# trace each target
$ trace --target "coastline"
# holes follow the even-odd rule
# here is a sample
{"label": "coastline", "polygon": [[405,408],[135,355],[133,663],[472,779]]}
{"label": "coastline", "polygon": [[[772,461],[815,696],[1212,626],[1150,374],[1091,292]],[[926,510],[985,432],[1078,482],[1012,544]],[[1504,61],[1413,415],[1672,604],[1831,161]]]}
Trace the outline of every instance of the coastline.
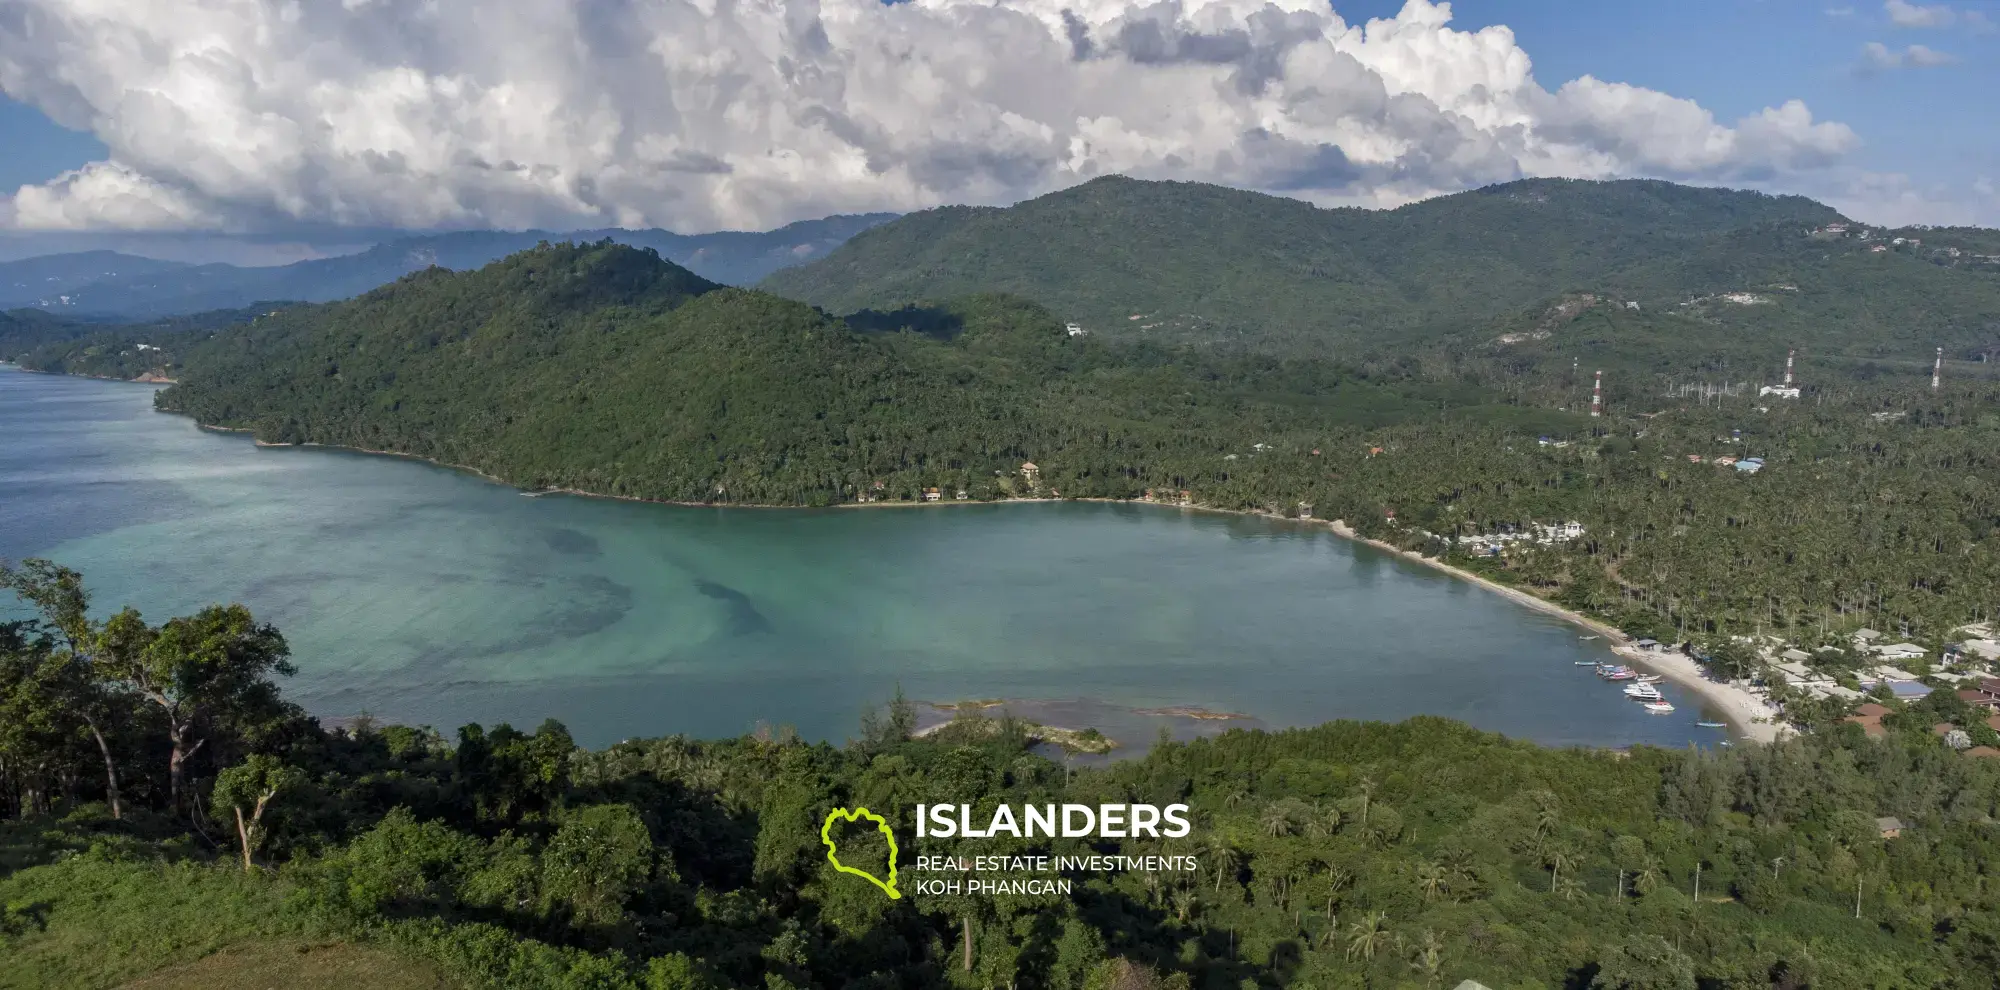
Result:
{"label": "coastline", "polygon": [[[1722,713],[1732,732],[1747,741],[1772,742],[1786,734],[1788,728],[1771,720],[1774,713],[1744,685],[1712,681],[1692,659],[1676,651],[1639,651],[1621,630],[1541,597],[1447,563],[1404,550],[1386,542],[1361,536],[1342,520],[1290,519],[1269,513],[1199,505],[1110,498],[1012,498],[989,501],[968,501],[840,503],[821,507],[766,505],[730,502],[688,502],[606,494],[564,487],[533,490],[475,468],[408,453],[320,443],[274,444],[253,440],[260,447],[312,447],[410,459],[463,472],[532,495],[557,494],[694,508],[765,509],[825,508],[829,509],[934,508],[950,505],[987,505],[1075,501],[1147,506],[1303,523],[1324,528],[1345,539],[1358,542],[1475,585],[1519,604],[1603,636],[1614,654],[1698,696]],[[214,426],[196,421],[201,429],[245,434],[249,429]]]}
{"label": "coastline", "polygon": [[1646,651],[1633,646],[1629,637],[1617,628],[1565,608],[1546,599],[1446,563],[1403,550],[1388,543],[1360,536],[1342,521],[1336,519],[1327,525],[1337,534],[1470,582],[1525,606],[1559,618],[1603,636],[1617,656],[1660,675],[1677,686],[1689,690],[1722,711],[1734,731],[1747,740],[1772,743],[1788,731],[1782,726],[1767,720],[1774,714],[1757,695],[1737,684],[1712,681],[1692,658],[1676,651]]}

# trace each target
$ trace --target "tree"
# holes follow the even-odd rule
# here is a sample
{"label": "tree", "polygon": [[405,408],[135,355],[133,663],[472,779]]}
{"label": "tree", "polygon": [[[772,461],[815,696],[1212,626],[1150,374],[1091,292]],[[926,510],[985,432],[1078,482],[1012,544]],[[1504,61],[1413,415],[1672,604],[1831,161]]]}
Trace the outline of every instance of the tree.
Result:
{"label": "tree", "polygon": [[1599,970],[1591,985],[1596,990],[1693,990],[1697,986],[1692,960],[1657,935],[1639,935],[1620,944],[1601,961]]}
{"label": "tree", "polygon": [[1414,954],[1410,964],[1412,969],[1424,977],[1427,984],[1434,986],[1439,982],[1443,966],[1443,941],[1432,929],[1425,929],[1415,948]]}
{"label": "tree", "polygon": [[112,673],[126,682],[165,713],[171,750],[169,759],[170,803],[175,808],[183,807],[186,761],[202,749],[209,738],[196,735],[203,721],[234,708],[247,708],[272,698],[269,674],[292,675],[288,644],[273,625],[257,623],[246,606],[230,605],[206,607],[193,616],[173,619],[157,630],[149,629],[134,609],[126,608],[106,622],[102,634],[106,642],[118,645],[104,652]]}
{"label": "tree", "polygon": [[1348,958],[1373,959],[1374,955],[1389,942],[1391,935],[1386,923],[1386,912],[1376,911],[1365,915],[1362,920],[1350,926]]}
{"label": "tree", "polygon": [[566,906],[574,919],[585,923],[608,924],[621,917],[624,903],[653,874],[654,846],[648,829],[631,807],[623,804],[601,804],[568,810],[542,856],[543,890],[550,902]]}
{"label": "tree", "polygon": [[303,785],[306,778],[304,772],[266,754],[254,754],[240,764],[218,774],[211,799],[215,817],[224,818],[225,808],[232,815],[236,826],[244,871],[253,870],[252,854],[261,847],[266,834],[264,817],[274,799]]}
{"label": "tree", "polygon": [[1423,861],[1418,863],[1415,869],[1415,876],[1425,901],[1432,901],[1443,894],[1449,887],[1449,872],[1439,864]]}
{"label": "tree", "polygon": [[16,569],[0,564],[0,585],[34,607],[41,617],[39,625],[62,643],[61,652],[49,658],[55,663],[45,683],[53,704],[59,704],[68,715],[82,722],[95,743],[104,765],[107,802],[114,819],[122,818],[122,798],[117,762],[104,732],[116,707],[115,688],[110,681],[127,657],[128,641],[108,638],[88,618],[89,597],[79,573],[44,559],[27,559]]}

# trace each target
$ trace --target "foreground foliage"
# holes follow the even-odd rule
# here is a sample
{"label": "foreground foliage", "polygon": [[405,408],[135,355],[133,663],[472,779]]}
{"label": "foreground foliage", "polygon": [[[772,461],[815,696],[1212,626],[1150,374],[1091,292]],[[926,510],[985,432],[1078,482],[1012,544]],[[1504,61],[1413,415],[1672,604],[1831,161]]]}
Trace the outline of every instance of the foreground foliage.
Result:
{"label": "foreground foliage", "polygon": [[[427,729],[359,724],[335,733],[297,719],[279,733],[218,699],[274,696],[270,691],[190,694],[215,715],[194,727],[205,755],[177,800],[156,732],[120,736],[107,757],[122,769],[123,816],[112,819],[97,753],[75,741],[97,704],[144,725],[149,703],[130,674],[97,666],[123,631],[38,604],[39,620],[13,627],[0,659],[0,694],[45,732],[0,738],[1,986],[106,986],[218,952],[349,939],[420,959],[467,985],[519,987],[1319,987],[1449,986],[1466,977],[1497,987],[1996,987],[2000,961],[2000,761],[1964,759],[1936,744],[1914,709],[1879,742],[1846,725],[1775,745],[1716,752],[1548,750],[1429,717],[1394,725],[1350,723],[1159,744],[1142,759],[1071,769],[1033,753],[1018,726],[968,724],[913,741],[914,712],[899,699],[843,748],[779,735],[704,742],[672,737],[583,751],[552,721],[532,733],[468,725],[450,742]],[[1076,875],[1074,894],[955,896],[913,893],[896,902],[826,863],[818,826],[830,808],[858,804],[887,817],[909,870],[917,855],[1087,852],[1194,856],[1191,871]],[[1196,827],[1186,839],[920,840],[910,830],[916,803],[1189,803]],[[270,790],[251,870],[206,807],[239,807]],[[35,564],[9,573],[15,590],[47,599],[73,576]],[[210,666],[254,652],[255,624],[211,640]],[[867,858],[866,831],[843,839],[843,857]],[[1904,831],[1885,839],[1875,816],[1897,815]]]}

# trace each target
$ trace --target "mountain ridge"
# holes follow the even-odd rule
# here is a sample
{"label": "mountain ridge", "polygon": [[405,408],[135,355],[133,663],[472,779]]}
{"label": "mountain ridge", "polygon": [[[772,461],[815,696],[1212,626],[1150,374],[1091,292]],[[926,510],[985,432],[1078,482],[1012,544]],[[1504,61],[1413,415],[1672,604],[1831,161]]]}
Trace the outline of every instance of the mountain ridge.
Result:
{"label": "mountain ridge", "polygon": [[47,255],[0,264],[0,308],[34,307],[84,318],[138,320],[241,307],[256,301],[274,299],[325,302],[354,297],[433,264],[453,269],[476,268],[544,241],[592,242],[608,238],[637,247],[653,248],[665,257],[722,283],[751,283],[780,267],[820,256],[857,232],[893,218],[891,213],[834,216],[795,223],[769,231],[725,231],[690,236],[657,229],[607,229],[576,231],[466,231],[417,235],[385,241],[360,252],[269,267],[170,262],[107,251]]}
{"label": "mountain ridge", "polygon": [[[2000,314],[2000,280],[1900,245],[1886,257],[1888,231],[1872,242],[1813,234],[1833,227],[1866,228],[1807,198],[1685,186],[1654,180],[1522,180],[1383,210],[1322,208],[1297,200],[1200,184],[1107,177],[1009,207],[949,207],[916,213],[868,230],[819,260],[772,274],[759,287],[840,313],[991,290],[1032,299],[1095,332],[1179,343],[1234,343],[1292,353],[1362,354],[1450,336],[1564,292],[1601,290],[1657,308],[1772,282],[1806,282],[1812,269],[1839,268],[1839,278],[1820,279],[1766,332],[1790,336],[1853,317],[1938,331],[1946,345],[1971,345]],[[1874,313],[1860,295],[1891,284],[1901,295],[1898,312]]]}

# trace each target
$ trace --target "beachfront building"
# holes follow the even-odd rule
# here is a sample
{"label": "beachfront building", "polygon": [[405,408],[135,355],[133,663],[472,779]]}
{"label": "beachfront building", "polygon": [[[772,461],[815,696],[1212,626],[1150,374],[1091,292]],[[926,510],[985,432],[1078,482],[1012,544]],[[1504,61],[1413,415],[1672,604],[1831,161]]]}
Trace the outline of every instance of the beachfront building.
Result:
{"label": "beachfront building", "polygon": [[1903,642],[1894,644],[1875,646],[1871,646],[1868,650],[1886,660],[1901,660],[1921,658],[1928,652],[1913,643]]}
{"label": "beachfront building", "polygon": [[1494,533],[1454,537],[1453,541],[1476,555],[1497,556],[1510,544],[1528,542],[1543,546],[1569,542],[1582,536],[1586,528],[1578,521],[1571,520],[1553,524],[1531,523],[1527,529],[1510,529]]}
{"label": "beachfront building", "polygon": [[929,487],[922,490],[922,496],[924,501],[938,501],[941,497],[940,489],[933,487]]}

